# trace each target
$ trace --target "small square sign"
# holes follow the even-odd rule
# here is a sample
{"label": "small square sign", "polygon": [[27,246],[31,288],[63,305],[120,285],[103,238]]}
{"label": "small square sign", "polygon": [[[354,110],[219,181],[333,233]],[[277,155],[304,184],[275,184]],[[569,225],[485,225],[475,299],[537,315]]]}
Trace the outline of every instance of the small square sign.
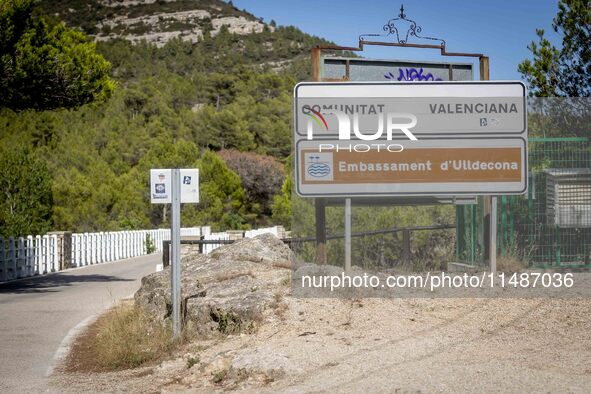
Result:
{"label": "small square sign", "polygon": [[[171,169],[152,169],[150,172],[151,183],[150,187],[151,203],[156,204],[166,204],[172,202],[171,191]],[[199,169],[180,169],[180,179],[181,203],[199,203]]]}
{"label": "small square sign", "polygon": [[163,204],[171,202],[170,189],[170,181],[171,173],[170,169],[152,169],[150,172],[151,185],[151,189],[150,193],[151,197],[151,203],[156,204]]}
{"label": "small square sign", "polygon": [[180,169],[181,189],[181,203],[199,203],[199,169]]}

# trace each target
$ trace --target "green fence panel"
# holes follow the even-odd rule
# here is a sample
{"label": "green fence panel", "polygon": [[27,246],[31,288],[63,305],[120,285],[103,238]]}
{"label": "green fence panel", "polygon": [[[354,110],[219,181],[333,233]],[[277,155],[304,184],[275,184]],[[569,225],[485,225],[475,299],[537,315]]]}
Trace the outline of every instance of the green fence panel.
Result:
{"label": "green fence panel", "polygon": [[[588,138],[530,138],[528,155],[530,175],[528,193],[524,196],[500,196],[497,214],[498,242],[497,246],[499,256],[508,256],[523,260],[536,267],[589,267],[591,258],[591,144]],[[483,250],[483,199],[479,197],[477,206],[457,206],[457,260],[469,264],[479,264],[484,261]]]}

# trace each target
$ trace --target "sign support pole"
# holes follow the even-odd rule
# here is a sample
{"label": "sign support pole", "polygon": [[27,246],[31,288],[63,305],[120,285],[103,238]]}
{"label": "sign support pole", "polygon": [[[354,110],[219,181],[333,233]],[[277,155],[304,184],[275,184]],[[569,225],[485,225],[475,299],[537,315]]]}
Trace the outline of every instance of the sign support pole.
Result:
{"label": "sign support pole", "polygon": [[351,271],[351,226],[351,218],[352,214],[351,203],[351,198],[346,198],[345,201],[345,272],[348,273]]}
{"label": "sign support pole", "polygon": [[490,231],[490,269],[491,273],[496,273],[497,268],[496,263],[497,227],[497,197],[492,195],[491,200],[491,208]]}
{"label": "sign support pole", "polygon": [[[484,249],[488,254],[490,269],[492,273],[496,273],[496,240],[497,222],[496,224],[497,216],[497,196],[485,196],[484,213],[484,224],[485,228],[484,230],[485,234],[484,241],[485,242]],[[490,69],[489,58],[486,56],[480,56],[479,60],[480,80],[490,80]]]}
{"label": "sign support pole", "polygon": [[183,169],[150,169],[150,196],[152,204],[162,204],[165,209],[169,203],[171,205],[170,214],[170,243],[163,252],[170,257],[170,266],[171,302],[172,307],[171,316],[172,322],[173,340],[180,339],[182,328],[181,299],[181,258],[180,253],[181,235],[181,203],[199,203],[199,169],[195,168]]}
{"label": "sign support pole", "polygon": [[171,287],[172,309],[172,319],[173,337],[175,340],[180,338],[181,332],[181,277],[180,250],[180,200],[181,196],[180,185],[180,169],[171,169],[171,198],[172,202],[171,207]]}
{"label": "sign support pole", "polygon": [[[320,198],[316,198],[314,202],[315,206],[316,239],[316,263],[321,264],[327,264],[326,238],[326,223],[325,218],[326,214],[325,203],[324,199]],[[312,79],[315,81],[321,81],[321,48],[316,47],[311,49],[312,65]]]}
{"label": "sign support pole", "polygon": [[315,198],[315,211],[316,233],[316,262],[319,264],[327,264],[326,238],[326,217],[325,200],[322,198]]}

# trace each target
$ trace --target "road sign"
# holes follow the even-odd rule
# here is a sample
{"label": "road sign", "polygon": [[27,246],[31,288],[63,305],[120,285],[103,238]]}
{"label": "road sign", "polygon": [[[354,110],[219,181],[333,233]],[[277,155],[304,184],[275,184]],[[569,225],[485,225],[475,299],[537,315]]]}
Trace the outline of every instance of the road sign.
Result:
{"label": "road sign", "polygon": [[[465,82],[356,83],[299,83],[295,89],[296,117],[296,139],[307,138],[311,130],[313,139],[336,136],[345,125],[352,129],[356,128],[367,137],[382,124],[383,133],[378,137],[385,137],[388,130],[388,122],[395,124],[410,124],[412,119],[402,115],[412,115],[418,119],[412,130],[415,135],[431,135],[439,137],[450,135],[497,136],[501,134],[518,136],[526,133],[525,86],[520,82]],[[400,129],[393,129],[393,133],[400,133]]]}
{"label": "road sign", "polygon": [[295,88],[295,158],[296,190],[299,195],[308,197],[395,196],[474,195],[523,194],[527,187],[527,128],[525,86],[519,82],[414,82],[408,83],[300,83]]}
{"label": "road sign", "polygon": [[171,259],[171,288],[173,337],[176,339],[180,338],[181,332],[181,275],[180,252],[180,213],[181,203],[199,203],[199,169],[151,169],[150,174],[151,184],[150,188],[151,202],[155,204],[160,204],[171,203],[170,215],[171,231],[170,253]]}
{"label": "road sign", "polygon": [[[150,171],[151,185],[151,203],[156,204],[160,204],[171,203],[171,169],[153,169]],[[182,203],[199,203],[199,169],[180,169],[180,179],[181,183],[180,188],[180,192],[181,196],[180,201]]]}
{"label": "road sign", "polygon": [[526,158],[526,140],[521,138],[475,139],[421,139],[417,141],[393,140],[389,143],[402,145],[406,148],[400,152],[390,152],[386,149],[371,148],[371,144],[364,144],[369,150],[351,151],[349,145],[337,140],[324,140],[319,148],[316,141],[299,140],[297,145],[296,172],[298,177],[297,193],[302,196],[334,196],[453,195],[521,194],[525,192],[527,175]]}

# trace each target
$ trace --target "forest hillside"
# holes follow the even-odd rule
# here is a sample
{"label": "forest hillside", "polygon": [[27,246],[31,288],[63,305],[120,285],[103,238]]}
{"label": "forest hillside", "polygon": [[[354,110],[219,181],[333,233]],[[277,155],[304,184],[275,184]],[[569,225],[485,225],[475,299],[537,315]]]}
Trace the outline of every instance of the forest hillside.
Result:
{"label": "forest hillside", "polygon": [[[3,151],[2,165],[9,169],[24,168],[36,177],[29,180],[34,190],[15,197],[15,205],[1,207],[2,215],[14,217],[14,206],[24,207],[17,223],[0,220],[0,234],[16,236],[53,230],[85,231],[151,228],[167,225],[166,206],[153,206],[149,204],[148,175],[150,168],[197,167],[201,168],[201,205],[183,207],[182,218],[184,226],[208,224],[215,229],[244,228],[263,225],[270,222],[288,224],[290,188],[284,168],[291,151],[291,94],[295,82],[309,78],[309,49],[324,40],[306,34],[294,27],[276,26],[274,21],[266,22],[225,2],[217,0],[189,1],[157,1],[153,0],[107,1],[50,0],[39,3],[41,11],[83,32],[97,43],[97,51],[111,63],[110,75],[117,84],[110,99],[74,108],[48,111],[0,109],[0,146]],[[46,189],[36,191],[36,184]]]}

